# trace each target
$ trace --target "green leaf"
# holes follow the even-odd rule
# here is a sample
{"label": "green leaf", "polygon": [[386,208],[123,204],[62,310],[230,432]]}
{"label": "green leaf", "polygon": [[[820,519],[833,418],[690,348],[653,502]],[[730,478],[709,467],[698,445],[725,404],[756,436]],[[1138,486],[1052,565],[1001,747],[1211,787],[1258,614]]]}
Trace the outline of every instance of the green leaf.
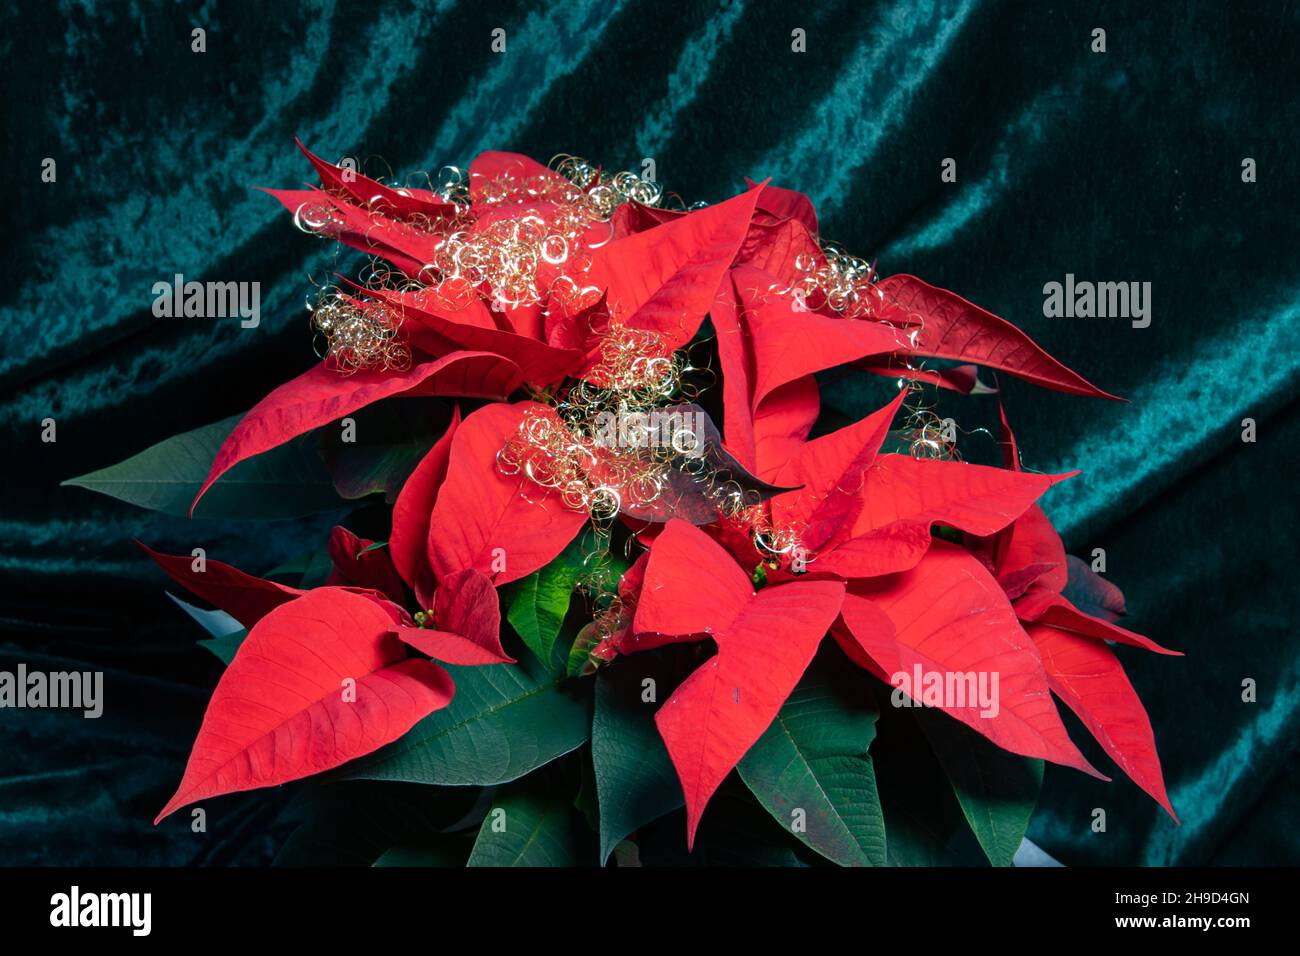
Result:
{"label": "green leaf", "polygon": [[[236,465],[213,486],[194,512],[196,517],[259,520],[293,517],[337,509],[343,506],[318,455],[314,435],[308,434]],[[144,508],[178,516],[188,516],[191,503],[206,478],[219,448],[239,419],[235,417],[168,438],[115,465],[64,481],[63,485],[86,488]]]}
{"label": "green leaf", "polygon": [[407,865],[400,851],[432,851],[453,854],[446,863],[434,863],[430,858],[424,865],[463,866],[472,843],[472,834],[449,832],[462,827],[468,815],[477,824],[475,809],[481,791],[471,788],[445,788],[371,781],[324,782],[318,778],[303,783],[290,816],[302,820],[277,853],[275,865],[305,866],[374,865]]}
{"label": "green leaf", "polygon": [[889,704],[890,689],[881,683],[876,686],[880,716],[877,722],[877,738],[872,747],[873,764],[885,819],[889,865],[898,866],[987,866],[988,862],[965,817],[944,771],[919,726],[913,708],[896,708]]}
{"label": "green leaf", "polygon": [[[680,783],[653,719],[662,695],[670,694],[676,683],[667,656],[652,652],[627,656],[600,670],[596,675],[595,708],[592,729],[592,754],[600,812],[600,861],[602,866],[619,842],[631,832],[685,804]],[[646,701],[652,686],[654,697]]]}
{"label": "green leaf", "polygon": [[641,867],[641,862],[638,848],[635,843],[629,840],[624,840],[615,847],[613,853],[616,867]]}
{"label": "green leaf", "polygon": [[240,645],[247,636],[248,630],[240,626],[238,622],[225,611],[201,609],[165,591],[166,596],[208,632],[212,637],[197,641],[221,660],[225,665],[229,665]]}
{"label": "green leaf", "polygon": [[378,402],[349,414],[355,425],[351,441],[343,441],[343,431],[336,427],[322,430],[320,438],[321,456],[339,495],[347,499],[355,499],[382,492],[390,503],[394,501],[404,482],[438,438],[444,433],[451,414],[451,405],[439,398],[399,396]]}
{"label": "green leaf", "polygon": [[424,719],[396,741],[339,769],[338,774],[345,778],[396,780],[445,785],[493,785],[509,782],[581,746],[591,736],[591,692],[584,685],[566,686],[563,674],[548,670],[525,654],[518,663],[475,667],[448,666],[456,686],[452,704]]}
{"label": "green leaf", "polygon": [[520,580],[512,586],[507,620],[539,660],[549,667],[555,664],[556,644],[578,577],[582,570],[582,557],[579,544],[575,542],[546,566]]}
{"label": "green leaf", "polygon": [[579,788],[573,802],[574,807],[581,813],[589,828],[594,831],[599,831],[599,807],[593,763],[590,748],[583,748],[579,757]]}
{"label": "green leaf", "polygon": [[245,628],[234,632],[207,639],[201,639],[197,643],[204,647],[216,656],[227,666],[231,663],[239,647],[249,633]]}
{"label": "green leaf", "polygon": [[594,624],[588,624],[580,630],[571,642],[565,642],[568,647],[564,665],[566,675],[571,678],[588,677],[595,672],[597,665],[591,658],[591,652],[598,645],[601,633]]}
{"label": "green leaf", "polygon": [[919,709],[915,715],[946,773],[966,819],[989,860],[995,866],[1009,866],[1023,839],[1041,787],[1044,762],[1006,752],[963,724],[940,712]]}
{"label": "green leaf", "polygon": [[872,760],[867,750],[875,736],[876,709],[871,684],[837,649],[827,647],[812,664],[769,728],[738,764],[739,775],[762,805],[798,839],[830,860],[844,866],[882,866],[887,864],[885,825]]}
{"label": "green leaf", "polygon": [[570,798],[552,777],[538,774],[499,791],[481,826],[467,865],[473,867],[568,867],[581,865],[590,859],[592,836]]}

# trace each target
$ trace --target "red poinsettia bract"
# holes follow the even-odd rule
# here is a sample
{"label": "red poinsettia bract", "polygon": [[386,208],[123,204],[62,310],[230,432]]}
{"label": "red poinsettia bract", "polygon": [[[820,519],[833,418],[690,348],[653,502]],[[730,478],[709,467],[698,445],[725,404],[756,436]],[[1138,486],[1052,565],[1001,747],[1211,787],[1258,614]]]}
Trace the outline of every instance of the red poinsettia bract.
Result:
{"label": "red poinsettia bract", "polygon": [[[1014,452],[1003,469],[881,451],[907,394],[857,422],[809,440],[821,408],[816,374],[839,366],[966,391],[981,389],[976,364],[1074,395],[1112,398],[1049,356],[1015,326],[942,289],[902,274],[873,283],[867,313],[846,318],[830,300],[791,293],[822,253],[813,203],[801,193],[751,181],[737,196],[701,209],[673,211],[626,200],[565,250],[584,270],[576,283],[547,257],[537,263],[535,296],[517,300],[431,269],[449,225],[471,239],[526,217],[550,223],[564,212],[551,194],[568,181],[525,156],[493,152],[473,161],[465,199],[383,184],[308,154],[321,186],[269,192],[289,210],[325,209],[324,234],[386,261],[406,283],[342,292],[353,307],[398,313],[411,362],[404,369],[341,370],[331,358],[271,392],[244,417],[221,448],[199,496],[238,463],[381,400],[402,396],[448,396],[484,402],[449,427],[411,472],[394,504],[387,549],[337,528],[329,546],[335,570],[327,586],[305,591],[256,578],[214,561],[196,573],[187,559],[149,553],[167,572],[250,630],[214,692],[180,786],[159,817],[207,796],[281,783],[326,770],[376,750],[452,699],[455,687],[437,661],[463,665],[506,663],[497,589],[547,566],[577,536],[590,517],[548,490],[497,467],[498,453],[527,419],[544,418],[563,428],[548,398],[576,380],[604,388],[603,346],[615,330],[652,335],[659,358],[691,343],[708,317],[716,336],[726,449],[737,464],[778,492],[756,507],[764,526],[789,531],[812,557],[807,567],[773,566],[760,587],[751,573],[770,558],[733,517],[692,523],[668,515],[639,539],[651,545],[618,588],[632,615],[602,650],[601,659],[683,641],[712,640],[718,650],[668,696],[655,718],[685,792],[690,842],[709,799],[774,717],[828,635],[855,663],[886,681],[917,668],[940,675],[995,670],[1000,678],[994,712],[946,701],[938,706],[1006,750],[1097,773],[1066,735],[1052,695],[1072,709],[1115,761],[1172,815],[1149,722],[1109,643],[1170,653],[1114,623],[1118,592],[1070,562],[1037,500],[1065,476],[1024,473]],[[505,176],[531,185],[504,201],[495,187]],[[935,538],[935,525],[962,533],[963,545]],[[926,358],[968,363],[956,369],[930,369]]]}

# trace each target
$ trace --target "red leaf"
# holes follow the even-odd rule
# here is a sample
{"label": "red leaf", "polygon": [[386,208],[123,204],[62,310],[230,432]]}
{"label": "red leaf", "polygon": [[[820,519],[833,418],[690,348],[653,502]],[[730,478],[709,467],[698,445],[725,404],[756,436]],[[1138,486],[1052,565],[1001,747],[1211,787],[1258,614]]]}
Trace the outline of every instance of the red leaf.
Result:
{"label": "red leaf", "polygon": [[796,456],[805,445],[820,410],[819,390],[815,377],[808,375],[780,387],[766,397],[753,416],[754,453],[757,463],[756,474],[765,480],[773,480],[790,460]]}
{"label": "red leaf", "polygon": [[897,357],[865,360],[854,367],[885,377],[921,382],[963,394],[995,394],[999,389],[984,384],[978,377],[978,365],[966,364],[944,369],[909,368],[898,363]]}
{"label": "red leaf", "polygon": [[327,584],[374,590],[383,594],[399,605],[404,602],[405,596],[402,585],[387,550],[383,548],[372,548],[373,540],[361,538],[342,526],[336,526],[331,533],[328,548],[335,570]]}
{"label": "red leaf", "polygon": [[[807,195],[797,191],[768,184],[762,187],[756,207],[781,219],[795,219],[811,234],[815,235],[820,231],[813,203]],[[745,181],[748,187],[752,188],[759,185],[746,176]]]}
{"label": "red leaf", "polygon": [[[973,556],[957,546],[937,540],[916,568],[899,574],[855,583],[844,601],[843,619],[854,639],[885,675],[912,675],[918,665],[924,674],[986,674],[990,692],[994,674],[998,679],[996,713],[984,713],[978,702],[945,699],[940,708],[1006,750],[1067,765],[1101,777],[1071,742],[1053,704],[1042,663],[1033,642],[1026,635],[996,581]],[[881,610],[894,625],[892,638],[872,626]]]}
{"label": "red leaf", "polygon": [[645,231],[663,223],[672,221],[688,214],[684,211],[652,207],[633,201],[618,205],[611,219],[611,235],[613,239],[619,239],[631,234]]}
{"label": "red leaf", "polygon": [[491,404],[467,416],[452,441],[448,471],[432,513],[428,543],[430,564],[440,582],[470,567],[491,576],[496,586],[521,578],[550,562],[565,548],[587,520],[587,514],[567,507],[555,496],[523,475],[503,476],[496,463],[498,453],[515,434],[527,410],[555,414],[538,403],[524,402],[513,405]]}
{"label": "red leaf", "polygon": [[205,483],[196,496],[194,505],[218,478],[237,463],[384,398],[400,394],[423,395],[466,395],[474,397],[503,398],[520,385],[520,372],[517,366],[502,356],[479,352],[459,352],[401,371],[361,371],[344,376],[323,362],[271,392],[242,419],[220,448]]}
{"label": "red leaf", "polygon": [[881,455],[867,472],[860,495],[862,503],[846,542],[817,559],[816,569],[852,578],[905,570],[915,565],[927,547],[930,525],[943,524],[977,535],[989,535],[1007,526],[1027,510],[1048,488],[1069,475],[1038,475],[952,461],[919,459],[906,455]]}
{"label": "red leaf", "polygon": [[923,521],[900,521],[853,537],[823,554],[816,556],[810,567],[820,572],[830,573],[846,579],[867,578],[893,574],[914,568],[921,560],[929,548],[932,538],[929,524]]}
{"label": "red leaf", "polygon": [[426,263],[432,260],[442,239],[422,228],[370,211],[323,190],[287,190],[261,189],[278,201],[301,222],[316,222],[319,228],[312,230],[368,254],[381,256],[410,276],[418,276]]}
{"label": "red leaf", "polygon": [[615,323],[660,332],[667,348],[678,348],[691,339],[710,307],[727,268],[731,265],[749,224],[760,189],[752,189],[741,195],[645,231],[614,240],[594,251],[587,282],[606,291],[608,306]]}
{"label": "red leaf", "polygon": [[642,649],[668,642],[662,639],[709,633],[717,643],[718,653],[688,677],[656,714],[656,722],[681,781],[687,806],[688,846],[692,844],[703,809],[724,778],[768,727],[812,659],[821,640],[839,612],[845,589],[841,582],[824,580],[791,582],[769,587],[755,594],[749,580],[724,550],[698,529],[682,521],[670,522],[652,547],[634,621],[634,631],[656,637],[623,649]]}
{"label": "red leaf", "polygon": [[[319,588],[271,612],[252,628],[214,690],[178,790],[156,818],[155,824],[180,807],[212,796],[275,785],[319,773],[371,752],[405,733],[415,722],[449,703],[455,690],[448,674],[432,662],[406,658],[405,646],[391,633],[392,620],[382,608],[365,598],[337,588]],[[354,681],[355,701],[345,700],[345,681]]]}
{"label": "red leaf", "polygon": [[501,624],[499,598],[493,583],[487,576],[471,567],[446,578],[440,583],[433,608],[435,622],[438,628],[460,635],[486,651],[493,662],[514,663],[513,659],[503,649],[500,638]]}
{"label": "red leaf", "polygon": [[1075,607],[1092,617],[1114,623],[1126,614],[1125,599],[1120,589],[1111,582],[1104,579],[1090,568],[1088,564],[1078,557],[1066,555],[1067,581],[1060,591]]}
{"label": "red leaf", "polygon": [[906,393],[901,391],[892,403],[853,424],[806,443],[781,471],[778,484],[803,487],[772,499],[772,517],[779,525],[799,529],[803,546],[810,551],[848,538],[851,524],[862,506],[862,488],[864,476],[872,464]]}
{"label": "red leaf", "polygon": [[1181,652],[1166,649],[1148,638],[1109,622],[1088,615],[1079,610],[1064,597],[1041,586],[1036,585],[1029,588],[1014,604],[1017,615],[1024,621],[1037,623],[1072,632],[1098,640],[1108,640],[1140,647],[1157,653],[1182,657]]}
{"label": "red leaf", "polygon": [[855,360],[864,355],[898,347],[900,333],[891,326],[874,322],[830,318],[814,313],[794,311],[790,297],[771,291],[778,283],[772,275],[751,267],[733,268],[723,291],[717,296],[711,313],[717,336],[723,375],[724,427],[729,447],[741,462],[765,480],[775,480],[788,460],[804,443],[819,410],[818,388],[811,373]]}
{"label": "red leaf", "polygon": [[1022,595],[1029,586],[1036,582],[1054,592],[1060,592],[1067,582],[1068,576],[1064,546],[1043,510],[1035,503],[1006,530],[998,542],[997,577],[1009,597],[1013,599]]}
{"label": "red leaf", "polygon": [[[443,344],[445,337],[437,333],[447,324],[472,328],[499,331],[498,325],[487,305],[473,286],[464,278],[449,278],[434,286],[404,291],[365,288],[340,276],[359,291],[391,304],[407,318],[402,328],[413,335],[413,344],[434,355],[441,354],[446,348],[434,348]],[[439,321],[427,330],[422,321],[426,315],[434,315]],[[458,329],[447,333],[449,337],[469,333]],[[481,351],[495,351],[488,347]]]}
{"label": "red leaf", "polygon": [[1167,794],[1153,733],[1146,711],[1113,652],[1103,644],[1043,625],[1031,625],[1026,629],[1039,649],[1051,688],[1076,714],[1106,751],[1135,783],[1151,796],[1178,822]]}
{"label": "red leaf", "polygon": [[563,186],[568,183],[561,175],[523,154],[495,151],[482,152],[471,162],[469,185],[471,201],[479,213],[485,207],[490,209],[495,207],[486,203],[485,187],[492,182],[504,179],[512,179],[516,188],[524,189],[532,182],[533,187]]}
{"label": "red leaf", "polygon": [[404,643],[441,662],[463,666],[480,666],[504,663],[514,663],[515,659],[505,656],[498,656],[482,646],[455,632],[404,625],[393,628],[392,633]]}
{"label": "red leaf", "polygon": [[362,207],[396,218],[424,217],[428,219],[453,218],[458,214],[458,207],[425,190],[396,189],[365,176],[354,170],[347,170],[323,160],[311,153],[296,136],[294,141],[315,167],[325,189]]}
{"label": "red leaf", "polygon": [[872,321],[828,317],[814,312],[796,310],[794,296],[782,291],[772,275],[751,267],[739,267],[731,271],[731,279],[743,312],[742,321],[753,357],[754,376],[750,400],[752,408],[758,408],[765,397],[778,387],[808,374],[851,362],[864,356],[896,351],[906,343],[906,333],[888,324]]}
{"label": "red leaf", "polygon": [[754,425],[751,401],[754,373],[752,352],[748,333],[741,328],[739,296],[730,277],[716,296],[711,306],[710,315],[717,339],[717,345],[722,373],[723,421],[724,435],[728,449],[743,465],[761,475],[756,457]]}
{"label": "red leaf", "polygon": [[389,293],[382,290],[369,290],[368,294],[376,301],[386,302],[403,315],[403,329],[407,331],[413,344],[432,355],[439,355],[459,349],[498,354],[505,357],[518,366],[526,382],[539,386],[547,386],[576,371],[583,361],[583,353],[575,349],[559,349],[527,336],[482,326],[478,318],[471,324],[457,320],[455,311],[444,316],[435,298],[428,294],[432,290],[422,290],[423,294],[407,293]]}
{"label": "red leaf", "polygon": [[438,491],[446,478],[452,440],[460,424],[460,411],[457,405],[447,430],[432,447],[407,479],[394,504],[389,546],[393,562],[402,578],[412,589],[425,609],[432,598],[434,583],[427,556],[430,519]]}
{"label": "red leaf", "polygon": [[516,662],[505,651],[500,642],[501,618],[498,594],[490,579],[474,569],[467,569],[451,576],[438,587],[432,610],[435,629],[408,627],[397,628],[396,632],[403,641],[434,658],[453,664],[464,665],[480,665]]}
{"label": "red leaf", "polygon": [[674,520],[667,523],[651,547],[635,615],[631,645],[625,651],[647,650],[678,639],[695,639],[704,634],[714,635],[719,627],[738,618],[755,595],[753,584],[745,573],[717,542],[685,521]]}
{"label": "red leaf", "polygon": [[795,283],[801,273],[798,267],[800,257],[819,258],[823,255],[820,246],[802,223],[793,219],[770,220],[762,214],[757,214],[751,223],[747,234],[735,258],[736,265],[754,267],[763,270],[778,281],[787,285]]}
{"label": "red leaf", "polygon": [[246,628],[251,628],[268,613],[281,605],[306,593],[302,590],[252,576],[222,562],[205,558],[204,570],[200,572],[193,570],[193,556],[173,556],[154,551],[137,540],[137,545],[170,577],[185,588],[209,603],[227,612]]}
{"label": "red leaf", "polygon": [[911,275],[895,275],[882,280],[876,287],[889,302],[922,319],[915,346],[907,350],[915,354],[975,363],[1002,370],[1042,386],[1074,394],[1114,399],[1118,397],[1100,390],[1047,354],[1017,327],[946,290],[934,287]]}
{"label": "red leaf", "polygon": [[867,477],[866,500],[854,526],[855,531],[868,531],[898,521],[920,517],[932,523],[946,524],[971,534],[985,536],[1007,527],[1028,511],[1048,488],[1079,473],[1073,472],[1056,475],[1027,473],[955,461],[919,459],[906,455],[891,454],[878,457]]}

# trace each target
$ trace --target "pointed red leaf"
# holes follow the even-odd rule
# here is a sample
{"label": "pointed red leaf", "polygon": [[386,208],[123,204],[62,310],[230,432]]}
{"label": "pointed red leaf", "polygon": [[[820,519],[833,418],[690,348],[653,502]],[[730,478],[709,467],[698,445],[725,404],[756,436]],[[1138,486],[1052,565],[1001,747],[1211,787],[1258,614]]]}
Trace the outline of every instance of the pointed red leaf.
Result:
{"label": "pointed red leaf", "polygon": [[481,666],[505,663],[514,663],[515,659],[505,656],[498,656],[481,645],[455,632],[404,625],[392,629],[393,634],[404,643],[441,662],[460,666]]}
{"label": "pointed red leaf", "polygon": [[155,824],[180,807],[212,796],[275,785],[319,773],[371,752],[405,733],[415,722],[450,702],[454,690],[449,674],[429,661],[407,658],[405,647],[390,631],[394,622],[375,602],[338,588],[319,588],[269,613],[252,628],[214,690],[178,790],[156,818]]}
{"label": "pointed red leaf", "polygon": [[[491,311],[474,287],[464,278],[449,278],[436,285],[412,290],[398,291],[365,288],[340,276],[358,291],[390,304],[404,316],[403,330],[412,335],[413,343],[433,355],[439,355],[448,349],[431,347],[443,345],[444,336],[437,333],[447,324],[478,329],[500,331]],[[430,329],[425,328],[423,321],[425,314],[435,316],[439,321]],[[457,329],[447,333],[447,339],[471,333]],[[496,351],[489,347],[480,351]]]}
{"label": "pointed red leaf", "polygon": [[319,189],[301,190],[280,190],[263,188],[262,191],[273,197],[294,215],[296,223],[311,225],[313,233],[329,237],[368,254],[382,257],[410,276],[418,276],[426,263],[432,261],[443,238],[421,227],[362,208],[345,199]]}
{"label": "pointed red leaf", "polygon": [[468,568],[441,581],[435,599],[433,609],[435,625],[440,629],[460,635],[483,649],[496,662],[514,663],[513,659],[503,649],[500,638],[501,622],[499,597],[491,579],[477,570]]}
{"label": "pointed red leaf", "polygon": [[911,368],[901,364],[896,356],[862,360],[853,367],[881,376],[921,382],[966,395],[996,394],[998,388],[984,384],[979,377],[979,366],[968,364],[942,369]]}
{"label": "pointed red leaf", "polygon": [[1062,591],[1068,580],[1065,550],[1060,538],[1041,507],[1034,504],[1005,530],[998,543],[997,554],[997,578],[1010,598],[1020,597],[1028,587],[1036,582],[1054,592]]}
{"label": "pointed red leaf", "polygon": [[375,541],[361,538],[342,526],[336,526],[331,533],[328,548],[335,570],[327,584],[374,590],[383,594],[399,605],[405,600],[402,584],[386,548],[373,548]]}
{"label": "pointed red leaf", "polygon": [[760,190],[752,189],[743,194],[640,233],[610,242],[594,251],[586,282],[606,291],[608,305],[615,323],[660,332],[667,348],[679,348],[692,338],[712,304],[714,296],[744,237]]}
{"label": "pointed red leaf", "polygon": [[518,366],[526,382],[538,386],[547,386],[576,371],[583,361],[583,353],[575,349],[560,349],[528,336],[482,326],[479,319],[473,324],[457,320],[456,313],[443,314],[434,298],[425,289],[420,293],[389,293],[382,290],[369,290],[368,294],[376,301],[388,303],[403,316],[402,328],[407,331],[413,344],[432,355],[439,355],[459,349],[496,354],[506,357]]}
{"label": "pointed red leaf", "polygon": [[490,579],[473,568],[453,574],[438,587],[432,608],[434,628],[400,627],[395,630],[400,639],[424,653],[447,663],[472,666],[516,662],[505,651],[500,641],[501,620],[499,596]]}
{"label": "pointed red leaf", "polygon": [[311,153],[296,136],[295,143],[311,162],[321,179],[324,188],[358,205],[390,217],[401,218],[422,217],[428,220],[442,218],[451,219],[458,215],[458,207],[425,190],[413,190],[402,187],[394,188],[365,176],[353,169],[346,169],[325,161]]}
{"label": "pointed red leaf", "polygon": [[[952,461],[917,459],[907,455],[889,454],[879,456],[866,474],[860,494],[861,506],[853,523],[850,536],[836,549],[817,558],[816,569],[852,578],[904,570],[914,565],[924,552],[931,524],[943,524],[980,536],[989,535],[1011,524],[1054,484],[1070,475],[1038,475]],[[889,565],[897,561],[905,562],[903,567]],[[914,529],[925,529],[924,537]]]}
{"label": "pointed red leaf", "polygon": [[481,212],[482,208],[493,208],[492,204],[488,203],[486,190],[489,184],[498,181],[510,181],[510,185],[518,189],[556,187],[564,187],[568,182],[561,175],[523,154],[497,151],[486,151],[481,153],[471,162],[469,184],[471,200],[477,212]]}
{"label": "pointed red leaf", "polygon": [[656,714],[656,722],[681,781],[687,805],[688,845],[692,845],[702,812],[718,786],[770,724],[814,656],[819,643],[838,615],[845,587],[838,581],[812,580],[783,583],[755,593],[747,577],[724,550],[699,529],[681,521],[671,521],[653,544],[634,620],[634,632],[653,638],[622,650],[640,650],[668,642],[664,638],[711,634],[719,651],[681,684]]}
{"label": "pointed red leaf", "polygon": [[[753,583],[725,550],[705,533],[678,518],[668,522],[651,547],[635,615],[633,645],[625,650],[647,650],[667,642],[660,638],[695,638],[706,633],[713,635],[741,615],[755,594]],[[707,587],[707,595],[700,594]]]}
{"label": "pointed red leaf", "polygon": [[868,320],[836,318],[797,309],[793,295],[781,289],[774,276],[759,269],[744,266],[731,270],[731,280],[743,311],[742,320],[753,356],[754,377],[750,399],[752,408],[758,408],[765,397],[778,387],[805,375],[851,362],[868,355],[892,352],[904,346],[908,334],[892,325]]}
{"label": "pointed red leaf", "polygon": [[872,464],[906,393],[902,391],[891,403],[853,424],[804,444],[797,455],[780,472],[778,483],[787,486],[803,486],[796,490],[772,499],[772,518],[781,526],[799,530],[803,546],[810,551],[848,538],[852,523],[862,506],[864,476]]}
{"label": "pointed red leaf", "polygon": [[399,394],[422,395],[464,395],[474,397],[503,398],[520,385],[521,373],[515,364],[498,355],[479,352],[457,352],[403,371],[361,371],[344,376],[323,362],[271,392],[247,413],[222,445],[205,482],[195,499],[195,504],[220,476],[239,462],[349,414],[376,401]]}
{"label": "pointed red leaf", "polygon": [[1089,616],[1114,623],[1126,614],[1125,596],[1116,585],[1097,574],[1085,561],[1073,555],[1066,555],[1067,582],[1060,590],[1062,595],[1081,611]]}
{"label": "pointed red leaf", "polygon": [[900,521],[853,537],[840,543],[829,551],[816,556],[809,567],[816,571],[830,573],[846,579],[867,578],[889,575],[912,569],[920,562],[929,548],[932,538],[929,524],[923,521]]}
{"label": "pointed red leaf", "polygon": [[1079,472],[1051,475],[1019,472],[956,461],[920,459],[907,455],[887,454],[878,457],[867,475],[866,501],[854,524],[854,532],[874,530],[897,521],[921,517],[933,523],[943,523],[975,535],[988,535],[1008,526],[1028,509],[1049,488]]}
{"label": "pointed red leaf", "polygon": [[185,588],[209,603],[227,612],[246,628],[252,628],[258,621],[275,608],[306,593],[302,590],[252,576],[222,562],[205,558],[203,571],[195,571],[194,566],[195,558],[188,555],[168,555],[153,550],[137,540],[137,545],[170,577]]}
{"label": "pointed red leaf", "polygon": [[788,462],[801,452],[820,412],[819,388],[814,376],[808,375],[777,388],[765,398],[753,416],[754,454],[756,461],[755,473],[764,480],[774,481]]}
{"label": "pointed red leaf", "polygon": [[432,447],[408,477],[394,504],[389,546],[393,562],[403,580],[410,586],[426,610],[433,594],[434,580],[427,558],[429,525],[438,490],[445,480],[450,456],[451,442],[460,425],[460,411],[457,405],[447,430]]}
{"label": "pointed red leaf", "polygon": [[489,575],[497,586],[523,577],[550,562],[566,547],[587,520],[587,514],[565,506],[555,493],[546,490],[523,475],[505,476],[497,466],[497,455],[514,435],[528,410],[549,415],[555,414],[538,403],[524,402],[512,405],[492,404],[477,410],[465,419],[452,441],[448,471],[432,513],[428,543],[430,564],[440,582],[470,567]]}
{"label": "pointed red leaf", "polygon": [[[757,208],[771,214],[779,219],[794,219],[804,226],[810,234],[816,235],[819,230],[818,222],[814,206],[810,198],[802,192],[768,184],[763,187],[757,202]],[[748,187],[753,188],[759,184],[746,176],[745,181]]]}
{"label": "pointed red leaf", "polygon": [[911,275],[895,275],[882,280],[876,287],[887,301],[921,318],[916,343],[909,351],[914,354],[974,363],[1002,370],[1042,386],[1079,395],[1118,399],[1094,386],[1047,354],[1017,327],[950,292],[930,285]]}
{"label": "pointed red leaf", "polygon": [[1096,640],[1113,641],[1139,647],[1157,653],[1175,656],[1182,656],[1181,652],[1166,649],[1148,638],[1107,621],[1096,618],[1082,612],[1061,595],[1039,585],[1031,586],[1014,604],[1016,612],[1022,621],[1038,623],[1092,638]]}
{"label": "pointed red leaf", "polygon": [[756,267],[771,275],[777,281],[786,285],[793,285],[801,276],[800,259],[815,259],[822,256],[822,251],[815,238],[801,222],[793,219],[771,219],[759,212],[751,223],[747,234],[735,258],[737,266]]}
{"label": "pointed red leaf", "polygon": [[757,474],[752,397],[754,365],[748,331],[741,327],[739,295],[730,276],[715,297],[710,310],[710,318],[715,331],[722,374],[722,391],[724,414],[723,429],[727,448],[744,466]]}
{"label": "pointed red leaf", "polygon": [[[951,543],[936,540],[916,568],[899,574],[855,583],[844,601],[843,620],[858,643],[886,675],[913,675],[918,666],[924,674],[985,675],[986,687],[992,692],[993,675],[997,675],[996,705],[983,710],[977,701],[944,700],[941,708],[1002,748],[1018,754],[1045,759],[1100,776],[1070,740],[1052,702],[1043,665],[1034,644],[1025,633],[996,581],[972,555]],[[895,627],[892,640],[872,626],[876,610],[883,611]],[[863,600],[876,607],[862,608]]]}
{"label": "pointed red leaf", "polygon": [[1051,688],[1076,714],[1106,751],[1135,783],[1156,800],[1177,823],[1177,818],[1167,794],[1153,733],[1147,713],[1113,652],[1103,644],[1050,627],[1036,624],[1026,628],[1039,649]]}

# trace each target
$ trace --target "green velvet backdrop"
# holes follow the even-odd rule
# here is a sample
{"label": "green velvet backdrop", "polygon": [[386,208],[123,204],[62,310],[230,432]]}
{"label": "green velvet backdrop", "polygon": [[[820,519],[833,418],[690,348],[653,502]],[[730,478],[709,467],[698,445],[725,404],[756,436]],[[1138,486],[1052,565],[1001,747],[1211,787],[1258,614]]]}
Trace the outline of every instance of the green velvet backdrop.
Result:
{"label": "green velvet backdrop", "polygon": [[[1300,312],[1297,254],[1300,8],[1294,3],[1001,3],[976,0],[682,3],[659,0],[580,0],[551,4],[460,2],[26,3],[0,14],[7,189],[0,297],[0,429],[6,453],[0,511],[0,666],[104,668],[107,712],[97,721],[57,712],[0,711],[0,863],[266,862],[283,836],[290,789],[217,802],[205,837],[149,822],[174,785],[220,666],[194,644],[197,629],[164,597],[164,577],[129,544],[133,536],[175,553],[203,544],[211,555],[259,572],[320,542],[330,517],[266,526],[166,519],[58,482],[119,460],[168,435],[235,414],[314,361],[302,304],[309,271],[329,268],[327,246],[300,235],[257,185],[292,187],[309,178],[294,135],[325,156],[376,155],[400,172],[466,163],[480,149],[575,153],[624,169],[654,157],[659,180],[690,199],[724,199],[749,175],[807,191],[818,205],[825,237],[960,293],[1022,326],[1055,356],[1132,404],[1100,403],[1002,381],[1004,399],[1030,468],[1084,471],[1044,501],[1075,554],[1105,548],[1109,577],[1127,592],[1131,626],[1188,655],[1171,660],[1119,649],[1152,716],[1181,829],[1121,776],[1109,785],[1051,767],[1030,836],[1067,864],[1299,863],[1300,647],[1295,632]],[[151,285],[178,272],[189,278],[261,282],[262,323],[154,318]],[[1153,323],[1043,317],[1043,285],[1069,273],[1083,279],[1152,282]],[[851,415],[878,404],[883,382],[843,378],[826,388],[826,402]],[[994,399],[974,397],[958,412],[987,422]],[[1092,808],[1108,810],[1107,833],[1089,832]],[[191,28],[207,29],[207,52],[191,52]],[[943,158],[957,159],[957,183],[940,182]],[[1258,442],[1241,442],[1242,418],[1258,421]],[[489,50],[492,28],[506,29],[506,53]],[[57,443],[40,442],[44,418],[57,420]],[[43,158],[57,160],[57,182],[40,181]],[[807,53],[791,52],[792,29],[807,31]],[[1257,702],[1242,703],[1243,678],[1258,682]],[[1243,158],[1256,160],[1258,182],[1242,182]],[[1106,29],[1106,53],[1091,52],[1095,27]]]}

